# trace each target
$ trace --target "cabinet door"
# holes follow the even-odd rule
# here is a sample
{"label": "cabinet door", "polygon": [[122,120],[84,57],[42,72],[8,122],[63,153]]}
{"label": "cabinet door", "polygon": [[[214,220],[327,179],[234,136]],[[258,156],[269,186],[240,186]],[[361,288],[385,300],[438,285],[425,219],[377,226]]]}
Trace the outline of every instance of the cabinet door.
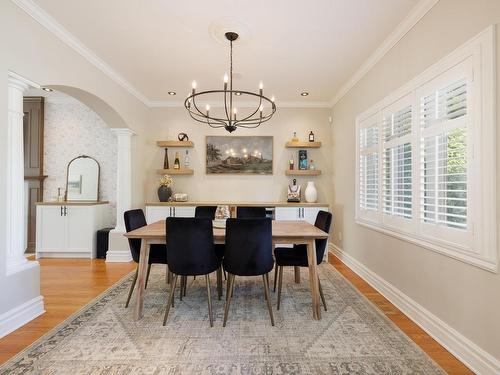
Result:
{"label": "cabinet door", "polygon": [[148,224],[150,224],[161,220],[165,220],[168,217],[173,216],[173,207],[169,206],[147,206],[146,209],[146,220]]}
{"label": "cabinet door", "polygon": [[49,205],[45,206],[37,206],[37,222],[38,224],[36,230],[36,249],[37,257],[43,257],[43,252],[57,252],[64,251],[65,247],[65,232],[66,218],[62,214],[61,206],[56,206]]}
{"label": "cabinet door", "polygon": [[314,225],[316,218],[317,215],[319,211],[325,211],[329,212],[327,207],[304,207],[303,212],[303,220],[307,221],[309,223]]}
{"label": "cabinet door", "polygon": [[173,207],[174,213],[174,217],[186,217],[190,218],[195,217],[195,206],[175,206],[177,207]]}
{"label": "cabinet door", "polygon": [[66,223],[66,252],[88,252],[90,258],[93,248],[93,242],[95,238],[94,232],[94,227],[93,206],[84,207],[86,206],[67,206]]}
{"label": "cabinet door", "polygon": [[278,220],[299,220],[300,218],[300,211],[299,207],[276,207],[275,210],[275,219]]}

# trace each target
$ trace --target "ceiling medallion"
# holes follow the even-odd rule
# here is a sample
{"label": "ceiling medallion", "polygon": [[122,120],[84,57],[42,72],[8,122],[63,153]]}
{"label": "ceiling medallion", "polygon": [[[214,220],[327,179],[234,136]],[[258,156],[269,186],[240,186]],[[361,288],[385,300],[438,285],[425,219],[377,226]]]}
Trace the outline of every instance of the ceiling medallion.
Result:
{"label": "ceiling medallion", "polygon": [[[186,98],[184,104],[190,115],[196,121],[207,124],[213,128],[224,128],[230,133],[239,128],[256,128],[261,124],[271,119],[276,110],[276,106],[274,102],[274,96],[270,99],[263,95],[263,84],[260,83],[258,93],[233,89],[233,41],[238,40],[238,34],[234,32],[226,32],[225,35],[230,44],[230,73],[224,75],[224,82],[222,90],[212,90],[196,92],[196,81],[193,81],[191,94]],[[255,99],[255,108],[242,115],[238,113],[237,105],[235,96]],[[216,113],[210,113],[210,104],[206,104],[204,111],[200,110],[197,101],[200,100],[205,103],[213,103],[214,95],[221,103],[216,105],[222,109]]]}

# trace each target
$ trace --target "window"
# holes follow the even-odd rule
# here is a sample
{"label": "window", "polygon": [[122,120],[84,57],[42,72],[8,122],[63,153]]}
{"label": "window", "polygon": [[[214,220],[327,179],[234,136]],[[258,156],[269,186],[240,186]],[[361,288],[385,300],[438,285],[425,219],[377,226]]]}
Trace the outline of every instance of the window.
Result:
{"label": "window", "polygon": [[356,222],[495,272],[497,268],[496,228],[495,145],[493,35],[493,29],[489,28],[376,105],[371,109],[358,116],[356,124],[358,141],[357,156],[357,183]]}

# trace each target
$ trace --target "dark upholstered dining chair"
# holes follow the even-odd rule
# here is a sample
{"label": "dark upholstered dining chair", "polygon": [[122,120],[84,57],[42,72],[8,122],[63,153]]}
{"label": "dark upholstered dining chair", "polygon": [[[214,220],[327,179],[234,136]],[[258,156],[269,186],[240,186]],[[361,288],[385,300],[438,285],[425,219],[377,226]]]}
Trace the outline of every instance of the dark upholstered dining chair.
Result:
{"label": "dark upholstered dining chair", "polygon": [[215,219],[215,215],[217,208],[217,206],[196,206],[195,211],[195,217],[198,218],[206,218]]}
{"label": "dark upholstered dining chair", "polygon": [[[214,220],[217,208],[217,206],[196,206],[195,211],[195,218],[208,218]],[[217,273],[217,283],[218,297],[220,301],[222,294],[222,270],[218,268]],[[217,255],[221,260],[223,256],[225,249],[225,244],[215,244],[214,248]],[[186,281],[183,277],[183,284],[184,292],[186,289]]]}
{"label": "dark upholstered dining chair", "polygon": [[[279,310],[280,306],[283,276],[283,267],[287,266],[302,267],[308,267],[308,261],[306,245],[294,245],[294,248],[275,248],[276,271],[279,271],[278,284],[278,290],[277,309]],[[315,221],[315,226],[325,232],[329,233],[332,221],[332,214],[325,211],[319,211]],[[318,265],[322,263],[327,243],[327,239],[316,239],[315,241],[317,260]],[[320,280],[318,275],[318,280],[320,295],[326,312],[327,309],[326,304]]]}
{"label": "dark upholstered dining chair", "polygon": [[266,218],[248,219],[236,219],[227,219],[226,226],[226,250],[224,255],[223,264],[224,268],[228,273],[228,286],[226,294],[226,302],[224,316],[223,326],[226,326],[230,304],[234,288],[235,276],[262,276],[264,287],[264,292],[272,325],[274,326],[274,320],[271,303],[269,295],[269,284],[266,275],[272,270],[274,263],[272,255],[272,224],[271,219]]}
{"label": "dark upholstered dining chair", "polygon": [[163,323],[165,325],[169,314],[170,306],[173,305],[175,289],[178,277],[179,276],[183,277],[205,275],[207,291],[210,326],[213,327],[213,319],[210,288],[210,281],[209,274],[220,268],[221,264],[221,259],[216,255],[214,246],[212,220],[208,218],[178,218],[170,217],[166,219],[167,245],[168,250],[167,259],[170,270],[174,275]]}
{"label": "dark upholstered dining chair", "polygon": [[[142,209],[135,209],[124,212],[124,219],[126,231],[129,232],[147,225],[144,213]],[[150,253],[145,286],[147,287],[148,281],[152,264],[167,264],[167,249],[165,245],[155,244],[150,246]],[[129,245],[134,262],[139,263],[141,244],[141,239],[128,239]],[[138,276],[138,272],[139,266],[137,266],[133,282],[131,286],[125,306],[128,307]]]}
{"label": "dark upholstered dining chair", "polygon": [[265,218],[266,216],[266,209],[263,207],[247,207],[241,206],[243,207],[237,207],[237,215],[236,213],[237,218]]}

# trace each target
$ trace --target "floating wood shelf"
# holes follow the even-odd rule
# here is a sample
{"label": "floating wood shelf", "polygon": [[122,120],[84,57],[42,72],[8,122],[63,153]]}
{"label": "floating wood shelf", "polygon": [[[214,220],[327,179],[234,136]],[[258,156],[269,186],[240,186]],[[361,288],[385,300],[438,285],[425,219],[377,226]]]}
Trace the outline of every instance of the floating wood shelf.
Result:
{"label": "floating wood shelf", "polygon": [[321,175],[321,170],[285,170],[285,174],[288,176],[316,176]]}
{"label": "floating wood shelf", "polygon": [[193,175],[195,170],[187,168],[182,168],[180,169],[159,169],[157,170],[157,174],[161,174],[162,175],[166,174],[173,175]]}
{"label": "floating wood shelf", "polygon": [[311,142],[305,141],[307,142],[287,142],[285,146],[288,148],[320,148],[321,146],[321,142]]}
{"label": "floating wood shelf", "polygon": [[166,141],[157,141],[157,146],[162,147],[194,147],[194,143],[191,141],[181,141],[170,140]]}

